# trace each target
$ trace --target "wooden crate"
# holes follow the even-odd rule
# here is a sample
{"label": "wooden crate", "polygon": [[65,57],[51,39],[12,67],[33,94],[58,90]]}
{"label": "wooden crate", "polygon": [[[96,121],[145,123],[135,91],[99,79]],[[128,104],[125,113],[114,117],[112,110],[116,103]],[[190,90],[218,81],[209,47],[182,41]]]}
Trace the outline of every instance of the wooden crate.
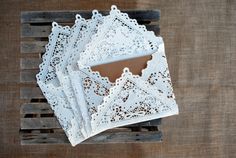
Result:
{"label": "wooden crate", "polygon": [[[48,41],[48,35],[50,34],[52,21],[55,21],[62,25],[73,25],[75,18],[75,16],[78,12],[83,18],[91,18],[91,11],[52,11],[48,12],[34,11],[21,12],[21,54],[20,69],[21,67],[20,76],[20,98],[23,103],[21,106],[21,123],[20,128],[21,144],[60,144],[69,143],[68,139],[61,128],[50,107],[37,85],[35,75],[39,71],[38,67],[42,60],[42,55],[45,51],[45,46]],[[161,119],[155,120],[113,129],[106,131],[83,142],[84,144],[99,143],[113,143],[136,142],[160,142],[162,139],[162,134],[158,127],[161,123]],[[138,23],[146,25],[147,29],[154,31],[157,36],[160,32],[159,26],[160,12],[157,10],[128,10],[127,12],[131,18],[137,19]],[[103,11],[102,14],[107,15],[108,11]]]}

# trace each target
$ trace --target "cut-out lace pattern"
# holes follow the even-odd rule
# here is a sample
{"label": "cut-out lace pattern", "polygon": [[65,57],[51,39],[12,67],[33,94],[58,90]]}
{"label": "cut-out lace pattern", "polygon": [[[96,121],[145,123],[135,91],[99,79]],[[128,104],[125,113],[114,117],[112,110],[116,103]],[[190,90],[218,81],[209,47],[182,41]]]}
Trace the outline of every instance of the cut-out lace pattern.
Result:
{"label": "cut-out lace pattern", "polygon": [[[126,13],[121,13],[116,6],[112,6],[109,15],[103,16],[94,9],[92,19],[86,20],[79,15],[76,15],[75,23],[71,28],[67,26],[63,27],[53,22],[52,32],[49,36],[49,42],[46,46],[46,52],[43,56],[43,61],[40,65],[40,71],[36,76],[38,84],[53,110],[68,138],[73,146],[98,133],[107,129],[159,118],[168,116],[178,114],[178,109],[173,91],[162,38],[155,36],[152,31],[147,31],[145,26],[139,25],[135,19],[130,19]],[[118,61],[152,54],[152,59],[147,62],[147,67],[143,69],[141,75],[133,75],[128,68],[124,69],[121,77],[117,79],[115,83],[110,82],[107,77],[102,77],[98,71],[92,71],[91,66]]]}
{"label": "cut-out lace pattern", "polygon": [[68,138],[72,145],[76,145],[82,141],[86,135],[86,133],[83,127],[82,118],[80,115],[75,115],[73,110],[72,110],[63,90],[60,84],[56,74],[56,65],[60,62],[60,58],[64,52],[64,48],[67,42],[67,39],[70,34],[70,28],[67,26],[63,27],[54,22],[53,21],[52,28],[52,32],[49,37],[49,42],[46,46],[46,52],[43,56],[43,61],[40,65],[40,72],[36,76],[38,85],[39,85],[44,95],[49,103],[60,123]]}
{"label": "cut-out lace pattern", "polygon": [[52,25],[52,31],[50,35],[49,36],[49,41],[47,45],[45,46],[46,50],[46,51],[42,58],[43,60],[39,67],[40,68],[40,72],[36,75],[37,81],[41,81],[45,83],[52,83],[56,85],[59,83],[56,76],[56,66],[60,61],[60,56],[61,58],[63,51],[64,53],[64,48],[67,42],[67,39],[70,34],[70,30],[69,26],[62,27],[55,22],[53,22]]}
{"label": "cut-out lace pattern", "polygon": [[[67,66],[69,66],[74,69],[76,69],[76,61],[79,60],[80,53],[84,50],[86,44],[90,41],[91,41],[91,36],[96,33],[97,29],[97,24],[98,26],[102,22],[102,18],[101,13],[100,15],[96,9],[95,11],[94,9],[92,18],[90,20],[86,20],[82,18],[78,15],[76,15],[76,21],[75,25],[71,28],[71,33],[69,37],[68,38],[68,42],[63,54],[62,55],[60,63],[56,66],[56,73],[58,77],[58,78],[72,109],[77,117],[77,114],[80,118],[85,115],[80,109],[79,104],[76,99],[76,95],[74,94],[73,85],[70,80],[68,73]],[[90,129],[91,128],[88,128],[85,124],[85,127],[88,134]],[[84,120],[87,117],[83,117]],[[81,95],[77,95],[78,97]]]}
{"label": "cut-out lace pattern", "polygon": [[62,88],[60,87],[56,87],[52,84],[46,84],[40,81],[38,83],[44,94],[49,103],[54,111],[55,115],[59,121],[60,124],[62,128],[65,132],[71,144],[74,146],[84,140],[86,136],[86,132],[81,125],[81,124],[77,123],[80,121],[74,116],[74,114],[67,100]]}
{"label": "cut-out lace pattern", "polygon": [[73,71],[70,66],[68,69],[74,92],[79,106],[84,119],[86,125],[86,129],[90,129],[90,134],[91,132],[91,116],[96,113],[97,113],[97,106],[101,104],[105,95],[106,97],[109,93],[110,88],[114,85],[109,81],[107,77],[101,77],[101,75],[97,72],[92,72],[91,68],[89,67],[84,68],[79,70],[80,71]]}
{"label": "cut-out lace pattern", "polygon": [[92,115],[92,120],[91,122],[92,128],[95,133],[103,131],[107,129],[121,126],[149,120],[168,116],[173,115],[178,113],[178,108],[176,103],[173,98],[169,98],[156,90],[156,87],[151,86],[148,82],[142,80],[140,76],[132,75],[128,68],[125,68],[121,78],[116,80],[116,85],[110,89],[109,95],[104,98],[104,102],[98,107],[98,113]]}
{"label": "cut-out lace pattern", "polygon": [[135,19],[130,19],[126,13],[122,13],[116,8],[117,7],[113,5],[109,15],[104,18],[104,22],[98,28],[98,32],[92,37],[93,39],[86,47],[85,51],[81,54],[79,62],[79,66],[92,66],[111,62],[145,55],[153,53],[157,49],[156,45],[157,46],[161,39],[160,37],[156,37],[152,31],[147,31],[145,26],[139,25]]}

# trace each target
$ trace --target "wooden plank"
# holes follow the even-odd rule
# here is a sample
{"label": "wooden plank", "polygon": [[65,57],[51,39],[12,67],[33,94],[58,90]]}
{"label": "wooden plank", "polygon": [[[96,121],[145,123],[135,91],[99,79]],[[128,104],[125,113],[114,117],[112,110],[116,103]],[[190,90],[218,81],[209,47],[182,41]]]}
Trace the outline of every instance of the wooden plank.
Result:
{"label": "wooden plank", "polygon": [[[44,11],[46,12],[38,11],[29,11],[21,12],[21,23],[40,23],[51,22],[55,21],[60,23],[61,22],[74,22],[76,13],[77,14],[80,14],[83,18],[87,18],[85,19],[91,18],[91,11],[86,11],[77,10],[73,11]],[[144,21],[150,21],[156,20],[157,22],[160,18],[160,11],[158,10],[124,10],[124,12],[128,13],[128,14],[130,18],[139,20]],[[99,11],[102,15],[106,15],[110,12],[106,11]]]}
{"label": "wooden plank", "polygon": [[36,58],[21,58],[20,61],[20,68],[23,69],[39,69],[39,65],[42,61],[42,59]]}
{"label": "wooden plank", "polygon": [[[51,32],[51,25],[52,24],[43,26],[39,25],[35,25],[23,24],[21,26],[21,35],[22,39],[24,37],[48,37]],[[148,31],[149,30],[153,31],[158,35],[159,35],[160,29],[158,25],[159,24],[147,24],[149,25],[145,25]]]}
{"label": "wooden plank", "polygon": [[45,98],[42,93],[40,89],[38,88],[40,87],[21,87],[20,90],[20,98],[22,99],[26,99],[41,98]]}
{"label": "wooden plank", "polygon": [[[21,118],[21,128],[22,130],[37,129],[48,129],[61,128],[61,127],[57,119],[58,118],[52,117],[39,117],[37,118]],[[156,119],[158,120],[154,120],[145,122],[142,123],[125,126],[124,128],[136,127],[140,126],[141,127],[155,126],[160,124],[160,119]],[[26,107],[22,107],[25,109],[22,109],[22,113],[27,114],[24,112],[30,112],[30,114],[37,114],[34,112],[42,112],[42,107],[38,107],[40,106],[36,107],[27,107],[27,110]],[[51,110],[47,107],[44,108],[46,112],[51,112]],[[33,110],[37,110],[38,111],[33,111]]]}
{"label": "wooden plank", "polygon": [[22,41],[21,44],[21,53],[38,53],[36,54],[40,53],[45,52],[45,45],[49,42],[47,41]]}
{"label": "wooden plank", "polygon": [[22,24],[21,27],[21,35],[22,39],[24,37],[48,37],[51,31],[51,27],[50,25],[48,26],[37,26],[26,24]]}
{"label": "wooden plank", "polygon": [[21,114],[53,114],[53,111],[48,103],[26,103],[22,105],[21,106],[21,110],[20,108]]}
{"label": "wooden plank", "polygon": [[[82,143],[83,144],[94,144],[113,143],[132,143],[157,142],[161,142],[162,140],[162,134],[159,130],[154,132],[104,132],[95,136],[90,138]],[[21,134],[21,144],[23,145],[42,144],[60,144],[69,143],[69,142],[65,134],[61,133],[40,133],[36,134],[24,133],[25,134]]]}
{"label": "wooden plank", "polygon": [[23,83],[36,83],[36,74],[40,71],[38,70],[22,70],[20,73],[20,82]]}
{"label": "wooden plank", "polygon": [[163,119],[156,119],[154,120],[148,121],[135,124],[129,125],[128,124],[129,127],[142,126],[156,126],[161,125],[161,120]]}
{"label": "wooden plank", "polygon": [[61,128],[61,127],[58,121],[55,117],[43,117],[41,118],[21,118],[21,130],[36,129],[48,129]]}

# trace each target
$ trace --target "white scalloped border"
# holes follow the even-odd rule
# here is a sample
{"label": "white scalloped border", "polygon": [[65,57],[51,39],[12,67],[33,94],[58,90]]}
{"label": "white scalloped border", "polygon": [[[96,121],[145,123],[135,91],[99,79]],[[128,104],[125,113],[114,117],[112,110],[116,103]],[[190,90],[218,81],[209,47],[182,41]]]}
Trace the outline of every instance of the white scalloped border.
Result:
{"label": "white scalloped border", "polygon": [[[116,85],[110,89],[110,92],[108,96],[104,97],[104,102],[100,105],[98,107],[98,115],[94,114],[92,117],[91,124],[94,134],[96,134],[99,132],[112,128],[121,126],[150,120],[152,119],[156,119],[161,117],[165,117],[178,114],[178,107],[176,103],[174,98],[167,98],[167,96],[161,93],[159,93],[157,89],[149,84],[149,83],[141,79],[139,75],[134,75],[130,72],[128,68],[124,68],[122,76],[116,80]],[[153,114],[145,116],[141,116],[139,119],[135,118],[119,121],[120,122],[111,123],[105,126],[99,126],[101,127],[96,126],[97,124],[101,119],[104,113],[105,111],[106,113],[108,107],[113,100],[114,96],[116,96],[120,91],[122,87],[122,86],[127,79],[134,81],[137,84],[142,86],[143,90],[147,91],[148,93],[159,97],[156,97],[164,103],[168,102],[168,105],[172,105],[172,111],[165,112],[164,114],[158,114],[158,116],[155,116],[155,114]]]}
{"label": "white scalloped border", "polygon": [[75,24],[71,27],[70,32],[70,36],[69,34],[67,41],[68,39],[68,44],[67,42],[64,49],[64,53],[61,54],[60,62],[56,66],[56,71],[60,71],[64,72],[65,69],[67,65],[67,60],[69,57],[71,53],[71,49],[74,44],[76,41],[77,36],[78,36],[81,31],[80,31],[82,27],[87,25],[87,20],[86,20],[83,18],[78,14],[76,14],[76,17]]}
{"label": "white scalloped border", "polygon": [[[121,21],[125,23],[130,27],[139,32],[147,39],[151,41],[153,45],[158,45],[162,42],[162,38],[155,35],[156,34],[152,31],[149,31],[147,30],[145,25],[140,25],[138,24],[136,19],[130,19],[127,13],[122,13],[114,4],[113,6],[112,4],[110,13],[109,15],[105,17],[105,21],[110,21],[116,18],[120,19]],[[81,55],[81,59],[78,62],[79,67],[89,66],[87,64],[87,54],[82,53]],[[99,26],[98,27],[98,32],[91,38],[96,39],[98,39],[98,34],[104,34],[103,29],[100,29],[104,27],[106,28],[110,26],[105,26],[101,25]],[[93,43],[88,43],[86,46],[86,50],[90,50],[91,47],[93,47]],[[132,57],[132,58],[136,56],[134,55],[130,56]],[[102,64],[100,63],[95,63],[98,64]],[[102,63],[106,63],[105,61]]]}
{"label": "white scalloped border", "polygon": [[47,45],[45,47],[46,51],[45,53],[42,57],[42,62],[39,66],[40,71],[39,72],[36,76],[37,81],[41,81],[45,82],[45,77],[47,72],[47,68],[50,62],[52,55],[53,52],[55,48],[56,40],[57,42],[57,37],[59,33],[65,34],[69,34],[70,32],[70,28],[71,27],[67,26],[62,27],[64,26],[59,25],[55,22],[53,22],[52,25],[52,31],[49,36],[49,41]]}
{"label": "white scalloped border", "polygon": [[104,76],[105,77],[101,76],[101,75],[99,71],[93,71],[90,66],[87,66],[81,69],[79,69],[79,72],[82,73],[86,74],[87,76],[100,83],[104,85],[103,86],[107,85],[108,83],[110,86],[114,86],[116,84],[112,82],[111,82],[108,77]]}
{"label": "white scalloped border", "polygon": [[[152,58],[151,59],[147,61],[147,66],[141,70],[141,75],[137,75],[137,76],[142,77],[145,73],[153,71],[152,69],[156,69],[154,68],[156,64],[156,62],[157,64],[159,60],[158,59],[160,58],[157,58],[160,52],[159,51],[159,46],[165,43],[162,42],[158,47],[158,49],[155,53],[151,54]],[[93,71],[91,67],[92,66],[83,66],[79,71],[85,72],[83,71],[87,70],[86,74],[91,77],[97,80],[101,79],[104,80],[111,85],[115,86],[116,80],[115,82],[111,82],[107,76],[101,76],[100,72],[98,71]],[[164,55],[166,57],[164,52],[163,56]],[[168,69],[168,64],[167,67]]]}

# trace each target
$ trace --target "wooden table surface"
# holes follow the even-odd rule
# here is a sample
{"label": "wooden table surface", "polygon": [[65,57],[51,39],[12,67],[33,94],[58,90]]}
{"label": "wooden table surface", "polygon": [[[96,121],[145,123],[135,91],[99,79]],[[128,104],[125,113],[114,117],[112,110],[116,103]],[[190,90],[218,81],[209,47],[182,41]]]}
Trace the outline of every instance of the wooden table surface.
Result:
{"label": "wooden table surface", "polygon": [[[185,158],[210,158],[231,158],[236,157],[236,107],[235,103],[236,89],[236,1],[232,0],[178,0],[174,1],[168,0],[129,0],[108,0],[104,1],[86,0],[82,1],[76,0],[36,0],[32,1],[28,0],[1,0],[0,5],[0,49],[0,115],[1,119],[0,124],[0,158],[6,158],[49,157],[53,158],[66,157],[70,158],[77,157],[90,157],[103,158],[148,157],[174,158],[178,157]],[[69,145],[31,145],[24,146],[20,145],[19,133],[20,123],[19,77],[20,63],[20,12],[32,10],[83,10],[90,9],[106,10],[110,8],[111,4],[115,4],[122,9],[161,9],[161,34],[164,38],[169,66],[175,92],[180,111],[178,116],[169,117],[162,120],[162,128],[164,141],[160,143],[131,144],[87,145],[79,145],[74,148]]]}

